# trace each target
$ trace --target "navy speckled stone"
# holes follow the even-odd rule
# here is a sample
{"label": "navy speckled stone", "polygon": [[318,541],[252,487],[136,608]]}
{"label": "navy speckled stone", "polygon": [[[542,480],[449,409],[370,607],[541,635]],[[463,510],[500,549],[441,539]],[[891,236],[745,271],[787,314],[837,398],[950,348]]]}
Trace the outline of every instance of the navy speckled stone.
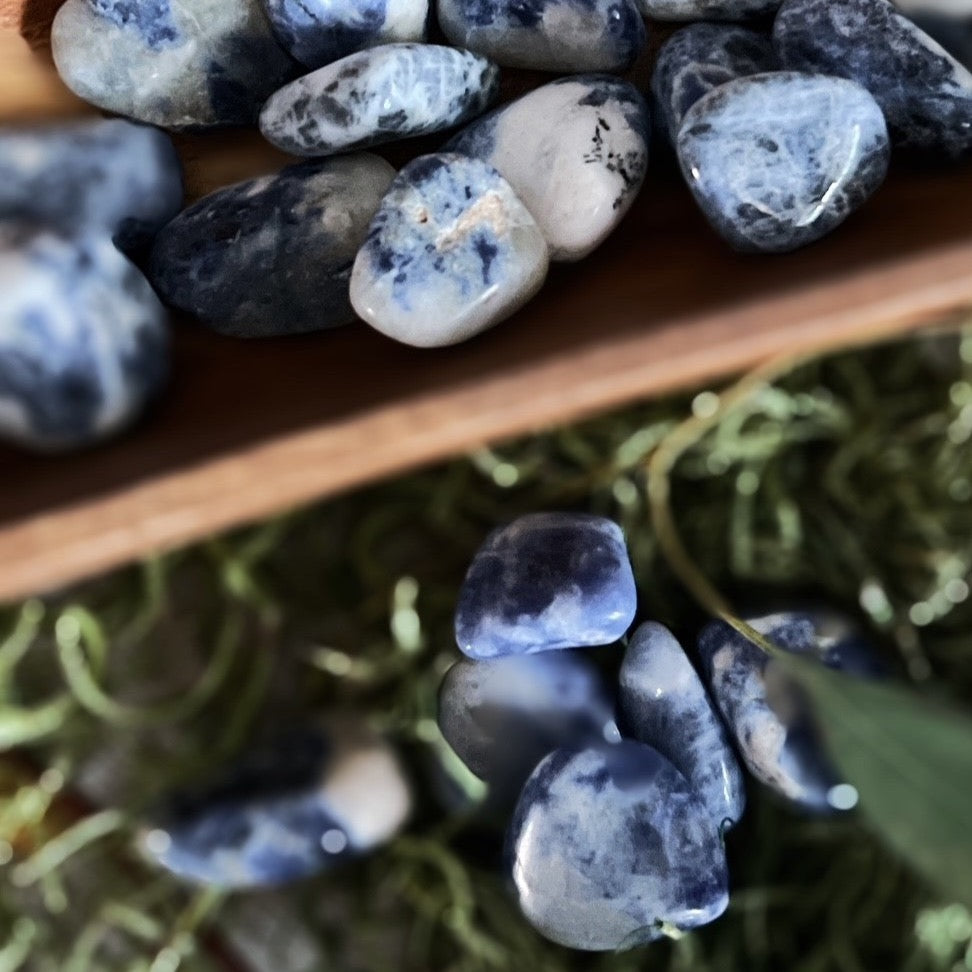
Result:
{"label": "navy speckled stone", "polygon": [[723,84],[696,102],[686,114],[677,139],[677,151],[682,172],[711,225],[738,250],[752,252],[784,252],[806,245],[833,230],[876,191],[886,176],[890,153],[886,124],[877,103],[864,88],[847,79],[785,72],[756,75]]}
{"label": "navy speckled stone", "polygon": [[279,90],[266,104],[260,116],[261,131],[270,142],[291,154],[320,156],[439,131],[468,120],[483,112],[496,98],[499,88],[499,68],[476,54],[439,45],[394,44],[360,52],[305,76]]}
{"label": "navy speckled stone", "polygon": [[170,797],[155,826],[142,838],[145,851],[166,869],[194,883],[234,888],[276,886],[313,876],[345,858],[359,855],[380,846],[397,832],[410,811],[411,795],[395,753],[385,744],[349,723],[322,730],[295,731],[249,754],[215,783]]}
{"label": "navy speckled stone", "polygon": [[72,235],[18,220],[0,221],[0,437],[43,452],[77,448],[98,442],[129,424],[161,387],[168,373],[168,343],[165,311],[144,277],[115,247],[106,233]]}
{"label": "navy speckled stone", "polygon": [[263,0],[278,39],[289,53],[308,68],[319,68],[363,49],[389,43],[426,40],[429,15],[429,0]]}
{"label": "navy speckled stone", "polygon": [[384,199],[354,264],[351,281],[351,303],[364,321],[391,338],[418,347],[446,346],[466,339],[502,321],[530,299],[542,286],[549,264],[547,247],[536,221],[497,171],[479,160],[447,153],[419,157],[401,170]]}
{"label": "navy speckled stone", "polygon": [[678,30],[662,45],[657,58],[651,84],[652,93],[673,146],[685,114],[697,101],[713,89],[738,78],[776,70],[777,61],[770,38],[766,35],[740,26],[708,23],[696,23]]}
{"label": "navy speckled stone", "polygon": [[597,516],[571,513],[537,513],[520,517],[509,525],[494,531],[475,555],[460,591],[455,618],[457,644],[472,659],[526,654],[553,649],[605,645],[621,639],[634,619],[637,597],[635,583],[622,532],[614,522]]}
{"label": "navy speckled stone", "polygon": [[448,144],[447,149],[483,159],[503,174],[535,218],[549,243],[552,259],[572,261],[585,257],[604,241],[629,210],[643,184],[648,164],[649,114],[643,97],[632,84],[610,75],[592,74],[563,78],[538,88],[472,124]]}
{"label": "navy speckled stone", "polygon": [[440,26],[451,43],[483,54],[503,66],[561,72],[614,71],[628,69],[646,43],[646,30],[634,0],[446,0],[438,0],[437,12]]}
{"label": "navy speckled stone", "polygon": [[136,249],[149,242],[152,236],[179,211],[183,196],[181,165],[171,140],[159,130],[116,119],[64,123],[28,128],[7,128],[0,132],[0,218],[15,217],[40,221],[68,230],[102,227],[124,250]]}
{"label": "navy speckled stone", "polygon": [[539,765],[527,783],[516,808],[509,835],[512,876],[521,910],[533,926],[550,940],[572,948],[593,951],[621,949],[651,941],[662,933],[661,924],[680,929],[700,927],[721,915],[728,903],[726,862],[720,834],[703,804],[683,776],[655,750],[634,741],[577,750],[556,750]]}
{"label": "navy speckled stone", "polygon": [[160,294],[170,304],[202,320],[219,333],[243,338],[277,336],[323,330],[348,323],[354,319],[349,297],[349,282],[355,255],[367,236],[369,224],[395,174],[390,164],[375,156],[363,154],[306,162],[274,174],[222,189],[200,200],[177,217],[158,236],[150,261],[150,276]]}
{"label": "navy speckled stone", "polygon": [[972,14],[963,17],[955,16],[929,8],[920,7],[906,12],[911,20],[922,30],[934,39],[962,64],[972,70]]}
{"label": "navy speckled stone", "polygon": [[253,123],[265,98],[299,72],[298,66],[277,43],[260,0],[66,0],[54,20],[51,40],[56,67],[67,86],[82,98],[103,109],[173,130]]}
{"label": "navy speckled stone", "polygon": [[620,703],[626,727],[634,738],[651,746],[668,759],[693,786],[718,826],[731,826],[740,820],[745,806],[745,793],[743,777],[724,726],[715,712],[707,694],[684,650],[669,630],[658,623],[650,622],[640,626],[630,640],[620,672]]}
{"label": "navy speckled stone", "polygon": [[907,148],[937,153],[954,159],[972,154],[972,73],[902,14],[887,0],[785,0],[775,22],[773,36],[781,60],[787,67],[851,78],[869,90],[883,110],[895,143]]}

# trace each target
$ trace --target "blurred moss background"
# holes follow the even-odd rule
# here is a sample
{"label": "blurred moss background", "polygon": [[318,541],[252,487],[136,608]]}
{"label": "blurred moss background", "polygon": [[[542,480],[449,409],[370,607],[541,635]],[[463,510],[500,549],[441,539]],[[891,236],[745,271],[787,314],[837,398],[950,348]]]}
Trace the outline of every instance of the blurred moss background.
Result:
{"label": "blurred moss background", "polygon": [[[860,351],[781,365],[741,383],[663,400],[510,444],[373,487],[118,573],[58,595],[0,611],[0,969],[303,972],[313,970],[618,970],[919,972],[972,970],[972,918],[964,906],[937,898],[856,819],[824,820],[797,816],[751,783],[748,817],[728,838],[733,891],[728,914],[700,933],[617,956],[578,955],[543,943],[516,914],[499,873],[501,830],[474,812],[477,789],[439,737],[434,719],[437,682],[457,655],[451,633],[452,607],[469,558],[492,526],[536,509],[584,509],[618,519],[627,533],[641,593],[641,616],[662,620],[690,644],[705,615],[673,572],[657,530],[668,513],[688,556],[705,578],[741,613],[824,602],[858,616],[897,675],[968,710],[972,697],[972,331],[952,323],[938,332]],[[204,776],[273,728],[334,709],[353,709],[400,744],[415,783],[418,807],[406,833],[376,855],[290,889],[230,896],[183,886],[139,857],[134,840],[146,809],[173,787]]]}

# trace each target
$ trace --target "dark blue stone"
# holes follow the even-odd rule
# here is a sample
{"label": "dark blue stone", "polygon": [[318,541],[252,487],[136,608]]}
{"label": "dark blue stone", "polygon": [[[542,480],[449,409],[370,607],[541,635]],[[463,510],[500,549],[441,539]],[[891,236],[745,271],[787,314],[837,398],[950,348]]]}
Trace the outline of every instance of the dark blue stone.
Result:
{"label": "dark blue stone", "polygon": [[952,159],[972,154],[972,73],[885,0],[785,0],[774,24],[774,41],[781,60],[786,67],[851,78],[870,91],[883,110],[895,144],[911,149],[932,152]]}
{"label": "dark blue stone", "polygon": [[923,10],[910,13],[910,17],[916,25],[940,44],[954,57],[968,68],[972,69],[972,16],[960,17],[937,12],[931,9]]}

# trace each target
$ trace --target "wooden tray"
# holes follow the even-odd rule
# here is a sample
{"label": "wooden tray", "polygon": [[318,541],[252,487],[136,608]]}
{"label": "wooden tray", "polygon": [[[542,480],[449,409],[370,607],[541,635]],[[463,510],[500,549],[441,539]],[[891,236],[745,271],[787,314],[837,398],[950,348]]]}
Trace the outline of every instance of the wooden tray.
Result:
{"label": "wooden tray", "polygon": [[[641,398],[723,377],[782,353],[847,345],[923,326],[972,307],[972,167],[918,173],[897,168],[877,197],[828,240],[798,253],[777,258],[736,256],[710,232],[678,179],[658,165],[633,212],[613,239],[581,266],[555,269],[542,296],[503,326],[461,347],[435,351],[408,350],[361,326],[319,336],[253,343],[221,339],[188,322],[176,323],[174,383],[162,404],[127,437],[94,451],[66,458],[40,459],[0,447],[0,601],[39,592],[353,486],[503,438],[586,416]],[[42,50],[35,55],[15,31],[0,32],[0,120],[63,116],[89,111],[60,86]],[[278,166],[281,158],[252,137],[223,135],[184,143],[191,194]],[[44,23],[56,3],[40,0],[32,5],[29,35],[43,49]],[[20,26],[22,1],[0,0],[0,22]]]}

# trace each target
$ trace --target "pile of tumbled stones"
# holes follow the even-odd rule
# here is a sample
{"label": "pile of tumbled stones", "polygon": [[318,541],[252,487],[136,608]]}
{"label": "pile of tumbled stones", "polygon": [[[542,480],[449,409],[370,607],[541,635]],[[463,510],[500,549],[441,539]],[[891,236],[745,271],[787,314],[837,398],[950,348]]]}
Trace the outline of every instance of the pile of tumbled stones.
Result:
{"label": "pile of tumbled stones", "polygon": [[[53,23],[55,65],[70,88],[99,108],[174,132],[256,123],[268,141],[305,161],[272,175],[219,190],[182,212],[177,162],[162,134],[132,124],[95,122],[58,131],[14,131],[0,136],[0,437],[50,450],[98,440],[128,422],[158,389],[165,371],[163,314],[151,287],[121,252],[134,256],[162,300],[224,334],[246,338],[322,331],[360,318],[395,340],[420,347],[449,346],[504,320],[540,290],[552,261],[579,261],[604,241],[630,208],[645,179],[652,126],[644,94],[621,77],[646,47],[646,21],[704,21],[677,30],[661,48],[651,85],[656,126],[670,140],[692,192],[715,229],[739,250],[771,252],[794,249],[830,232],[873,193],[886,175],[891,145],[945,160],[972,155],[972,73],[885,0],[634,0],[436,0],[340,0],[66,0]],[[364,148],[458,128],[440,149],[395,170]],[[498,96],[501,66],[564,75],[483,116]]]}
{"label": "pile of tumbled stones", "polygon": [[[746,796],[736,751],[753,776],[791,803],[815,812],[847,810],[856,803],[856,791],[839,777],[825,753],[807,705],[774,659],[723,621],[711,622],[698,637],[698,658],[703,678],[672,633],[658,622],[643,622],[627,638],[614,690],[585,648],[624,640],[636,616],[636,588],[621,529],[601,517],[567,513],[540,513],[523,517],[492,533],[473,560],[461,590],[456,613],[456,641],[466,657],[447,672],[439,698],[439,723],[443,735],[471,772],[488,784],[493,809],[513,809],[507,837],[508,874],[523,914],[545,937],[572,948],[596,951],[629,947],[706,924],[724,912],[730,896],[723,835],[742,817]],[[786,612],[750,620],[751,627],[781,648],[856,677],[881,675],[873,654],[846,620],[819,608],[812,613]]]}

